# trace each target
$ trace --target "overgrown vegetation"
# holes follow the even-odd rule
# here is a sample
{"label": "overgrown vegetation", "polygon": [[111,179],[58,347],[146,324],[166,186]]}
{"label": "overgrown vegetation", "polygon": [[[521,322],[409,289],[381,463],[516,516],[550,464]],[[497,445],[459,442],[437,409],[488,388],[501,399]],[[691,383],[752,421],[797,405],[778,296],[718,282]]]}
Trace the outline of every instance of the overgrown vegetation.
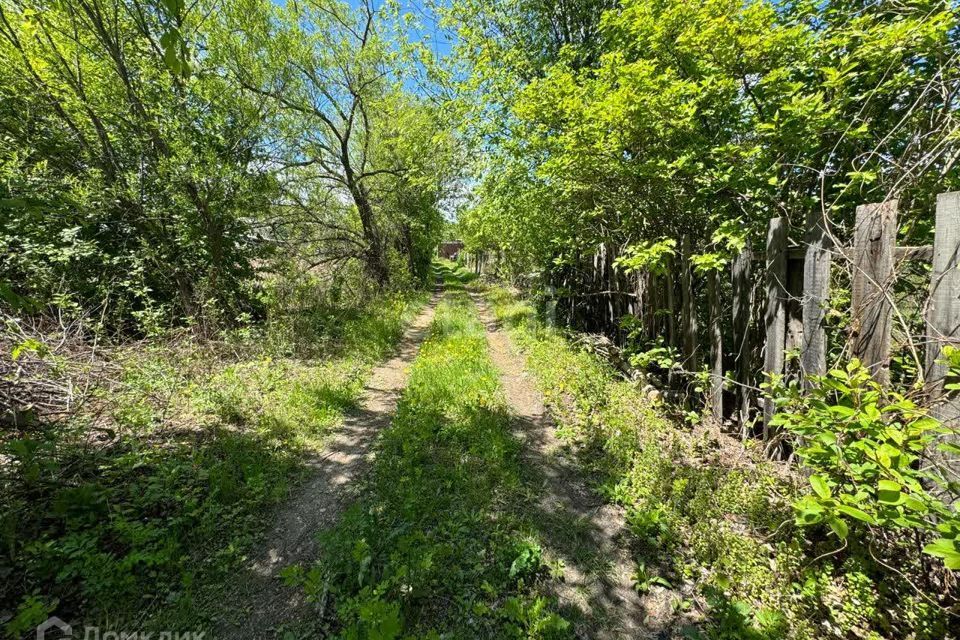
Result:
{"label": "overgrown vegetation", "polygon": [[850,236],[855,205],[899,197],[906,244],[923,244],[930,236],[934,195],[958,187],[956,97],[960,68],[956,58],[958,31],[956,5],[946,0],[891,2],[731,0],[637,0],[558,3],[542,0],[455,2],[449,12],[460,28],[459,61],[465,70],[462,94],[471,119],[464,121],[485,152],[476,204],[461,220],[471,250],[501,251],[505,269],[515,275],[541,270],[553,286],[573,288],[574,318],[587,324],[601,321],[576,294],[601,292],[605,280],[592,280],[589,264],[605,247],[610,259],[631,259],[664,241],[677,243],[687,233],[703,266],[712,271],[744,240],[763,240],[770,217],[785,216],[801,229],[808,217],[827,220],[840,240]]}
{"label": "overgrown vegetation", "polygon": [[326,0],[286,4],[263,1],[79,0],[0,0],[0,530],[5,549],[0,562],[0,622],[10,637],[21,637],[50,613],[111,627],[169,612],[180,624],[202,617],[206,589],[224,585],[254,543],[269,506],[285,498],[325,435],[356,400],[368,368],[388,353],[431,282],[430,261],[444,228],[442,204],[456,189],[459,147],[437,104],[403,86],[416,60],[397,7]]}
{"label": "overgrown vegetation", "polygon": [[541,585],[550,578],[532,522],[514,507],[522,497],[520,453],[499,388],[498,373],[488,359],[484,330],[467,295],[455,289],[439,306],[429,335],[413,367],[393,424],[380,441],[366,494],[334,529],[321,535],[323,553],[317,566],[290,570],[289,579],[303,584],[312,597],[335,610],[342,638],[390,639],[404,637],[452,637],[545,638],[564,637],[568,624],[554,613]]}
{"label": "overgrown vegetation", "polygon": [[81,614],[89,625],[123,629],[136,620],[149,628],[151,616],[163,613],[164,621],[205,626],[210,604],[241,567],[263,528],[271,506],[285,499],[304,471],[304,461],[321,450],[325,435],[355,403],[369,367],[387,354],[424,298],[420,294],[377,299],[362,307],[299,306],[297,325],[288,328],[281,313],[278,321],[226,334],[219,340],[197,340],[175,335],[145,343],[93,352],[87,346],[80,356],[96,359],[96,378],[58,354],[21,349],[17,361],[48,360],[71,386],[90,386],[81,406],[55,421],[43,420],[5,442],[2,472],[3,602],[12,607],[4,626],[9,637],[29,633],[52,612],[65,619]]}
{"label": "overgrown vegetation", "polygon": [[[369,368],[387,355],[435,277],[431,264],[439,242],[461,235],[466,251],[542,303],[546,323],[596,333],[589,341],[645,386],[627,380],[538,321],[531,307],[495,289],[497,312],[526,351],[563,433],[603,481],[602,493],[628,513],[639,593],[670,591],[677,614],[696,623],[683,632],[715,638],[937,638],[958,636],[960,547],[956,428],[939,409],[960,391],[960,353],[956,326],[928,326],[929,252],[922,245],[895,257],[897,283],[875,287],[897,312],[889,368],[874,378],[849,353],[865,328],[847,312],[859,279],[848,247],[858,204],[898,200],[900,245],[931,244],[935,194],[960,188],[960,24],[955,0],[441,0],[407,5],[390,0],[0,0],[0,617],[6,635],[20,638],[51,613],[112,628],[172,621],[211,629],[209,609],[256,542],[269,507],[283,500],[358,395]],[[360,501],[322,540],[319,563],[286,571],[322,611],[322,624],[347,638],[552,637],[574,633],[548,594],[564,568],[544,565],[546,532],[523,507],[533,494],[475,312],[462,288],[465,272],[449,271],[449,289]],[[760,347],[740,340],[769,310],[739,295],[739,327],[724,327],[730,262],[761,245],[773,216],[788,222],[788,264],[805,245],[834,261],[820,273],[785,270],[772,300],[786,307],[785,364],[758,367]],[[826,329],[826,365],[801,371],[801,324]],[[739,442],[724,433],[725,364],[737,363]],[[828,295],[801,296],[807,276],[834,281]],[[941,355],[950,360],[948,377],[925,377]],[[697,400],[708,386],[716,401],[706,421]],[[774,421],[761,408],[760,385],[778,405]],[[762,428],[767,451],[748,440]]]}
{"label": "overgrown vegetation", "polygon": [[327,272],[360,262],[375,288],[429,278],[429,262],[444,225],[439,206],[455,186],[459,148],[441,117],[442,109],[398,85],[415,61],[412,50],[394,31],[402,20],[392,6],[350,5],[334,0],[278,5],[267,0],[187,3],[170,0],[122,0],[96,1],[5,0],[0,5],[0,171],[0,297],[6,306],[31,314],[55,307],[61,314],[86,315],[104,331],[126,335],[186,324],[217,329],[259,315],[256,271],[272,266],[272,259],[295,260],[301,269],[322,266]]}
{"label": "overgrown vegetation", "polygon": [[[954,455],[957,446],[948,441],[938,444],[938,437],[951,431],[911,400],[876,383],[863,365],[854,359],[844,370],[833,370],[826,376],[813,378],[811,394],[800,393],[796,386],[775,393],[782,405],[772,424],[786,428],[800,443],[798,451],[803,467],[811,472],[809,481],[813,491],[798,503],[798,522],[805,525],[828,524],[840,541],[846,541],[851,533],[851,526],[883,529],[909,531],[926,554],[941,558],[948,569],[960,569],[960,551],[954,543],[960,534],[960,521],[954,507],[942,497],[950,493],[941,475],[920,461],[936,446]],[[923,581],[935,589],[939,581],[929,562],[923,561]],[[903,540],[903,547],[910,547],[909,540]]]}
{"label": "overgrown vegetation", "polygon": [[[933,227],[936,195],[958,189],[958,22],[955,2],[649,1],[565,3],[504,1],[455,3],[448,14],[460,23],[461,92],[469,137],[484,151],[475,199],[459,220],[468,253],[492,256],[493,272],[523,287],[553,324],[601,335],[588,339],[655,396],[680,401],[652,410],[635,389],[565,350],[559,338],[526,328],[520,331],[563,424],[612,478],[611,495],[630,509],[641,539],[675,538],[676,555],[665,581],[695,578],[704,597],[711,588],[749,604],[749,614],[730,608],[731,617],[756,628],[726,628],[715,619],[711,634],[898,638],[956,636],[957,497],[955,411],[944,413],[945,399],[928,373],[957,341],[956,331],[928,325],[929,262],[897,260],[891,280],[867,289],[862,299],[889,298],[894,325],[890,355],[868,372],[850,355],[862,334],[875,330],[850,314],[856,281],[865,279],[850,255],[857,205],[897,201],[896,243],[924,245],[951,232]],[[772,218],[782,218],[789,246],[806,250],[805,269],[765,270],[763,249]],[[773,330],[774,307],[756,285],[769,276],[782,281],[787,335],[750,341],[743,334]],[[762,431],[769,454],[792,459],[793,469],[763,462],[763,454],[730,442],[722,430],[746,440]],[[753,270],[740,291],[731,281],[731,265],[740,256]],[[650,588],[659,582],[655,558],[645,558],[637,577]],[[805,359],[821,327],[825,330],[825,364]],[[767,424],[759,387],[775,399],[779,417]],[[656,417],[680,410],[688,425],[685,429]],[[785,365],[759,363],[785,344]],[[829,296],[816,293],[817,277],[832,281]]]}
{"label": "overgrown vegetation", "polygon": [[[954,630],[955,599],[944,589],[953,579],[922,556],[913,541],[885,534],[830,536],[826,517],[815,520],[821,524],[807,529],[810,498],[804,498],[806,481],[784,464],[766,461],[759,446],[745,446],[714,428],[698,425],[692,429],[665,417],[666,409],[595,356],[574,347],[560,332],[545,328],[532,307],[501,288],[489,293],[498,316],[524,351],[558,423],[559,433],[575,445],[584,465],[605,479],[600,489],[608,499],[623,506],[635,541],[638,589],[674,587],[677,610],[703,611],[703,619],[696,625],[709,638],[942,638]],[[684,585],[692,586],[695,596],[690,602],[682,595]],[[904,500],[880,500],[896,511]],[[809,450],[813,470],[819,459]],[[866,447],[866,441],[856,440],[853,446]]]}

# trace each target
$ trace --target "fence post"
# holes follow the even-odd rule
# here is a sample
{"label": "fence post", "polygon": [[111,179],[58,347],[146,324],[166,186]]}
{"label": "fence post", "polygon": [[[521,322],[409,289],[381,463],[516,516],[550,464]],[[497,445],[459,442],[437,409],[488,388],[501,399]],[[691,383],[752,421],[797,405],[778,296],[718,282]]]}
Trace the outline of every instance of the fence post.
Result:
{"label": "fence post", "polygon": [[664,277],[664,281],[666,308],[668,312],[667,319],[667,344],[671,347],[677,347],[676,334],[676,319],[675,298],[673,272],[673,259],[668,257]]}
{"label": "fence post", "polygon": [[721,423],[723,419],[723,383],[724,379],[723,362],[722,331],[722,317],[719,288],[720,284],[719,271],[714,270],[707,274],[708,294],[708,303],[710,315],[710,376],[709,399],[712,416],[717,423]]}
{"label": "fence post", "polygon": [[660,316],[660,311],[662,306],[660,284],[660,277],[652,270],[646,271],[648,283],[647,291],[648,297],[648,312],[650,315],[648,326],[649,339],[653,341],[661,334],[660,329],[662,325],[662,320]]}
{"label": "fence post", "polygon": [[751,395],[749,388],[751,380],[751,342],[750,338],[751,314],[753,303],[753,289],[751,279],[753,252],[751,245],[747,245],[734,261],[732,267],[733,313],[733,327],[737,368],[736,376],[737,384],[737,416],[743,440],[748,437],[748,425]]}
{"label": "fence post", "polygon": [[[949,370],[941,361],[944,344],[960,348],[960,192],[939,194],[937,201],[936,223],[930,296],[927,318],[926,383],[930,401],[934,404],[930,413],[949,427],[955,428],[960,417],[960,400],[955,393],[948,397],[944,387]],[[947,438],[955,444],[958,440],[957,433],[953,433]],[[960,464],[953,456],[951,467],[956,469]],[[943,452],[936,452],[937,457],[944,458]]]}
{"label": "fence post", "polygon": [[[766,330],[764,373],[769,374],[782,374],[784,365],[784,348],[786,323],[785,290],[787,255],[787,238],[788,228],[786,218],[778,217],[770,220],[767,238],[767,257],[765,326]],[[775,406],[772,398],[768,397],[764,399],[764,425],[763,429],[764,439],[769,439],[770,427],[769,423],[775,412]]]}
{"label": "fence post", "polygon": [[812,209],[807,214],[806,253],[804,263],[803,303],[803,341],[801,355],[801,369],[805,380],[804,384],[808,386],[807,376],[823,376],[826,372],[826,337],[824,323],[829,302],[833,244],[825,214]]}
{"label": "fence post", "polygon": [[547,286],[546,291],[545,317],[547,326],[551,328],[556,327],[556,311],[557,307],[556,292],[556,288],[551,284]]}
{"label": "fence post", "polygon": [[603,261],[604,259],[603,273],[605,280],[605,286],[607,305],[607,315],[605,319],[605,330],[613,335],[617,331],[618,325],[616,321],[622,314],[620,307],[622,303],[622,296],[619,295],[619,282],[616,271],[613,265],[614,259],[614,252],[608,248],[604,242]]}
{"label": "fence post", "polygon": [[684,366],[690,371],[698,372],[699,368],[697,354],[697,336],[698,330],[696,313],[694,308],[690,258],[692,254],[689,236],[683,235],[681,251],[681,291],[683,344]]}
{"label": "fence post", "polygon": [[876,381],[883,385],[889,384],[889,367],[893,306],[890,298],[894,281],[894,258],[897,228],[897,200],[890,200],[882,203],[862,205],[857,208],[854,234],[851,321],[853,346],[852,352],[870,371]]}
{"label": "fence post", "polygon": [[646,340],[650,340],[655,336],[654,332],[652,314],[652,282],[649,271],[645,269],[636,273],[636,302],[640,319],[643,335]]}

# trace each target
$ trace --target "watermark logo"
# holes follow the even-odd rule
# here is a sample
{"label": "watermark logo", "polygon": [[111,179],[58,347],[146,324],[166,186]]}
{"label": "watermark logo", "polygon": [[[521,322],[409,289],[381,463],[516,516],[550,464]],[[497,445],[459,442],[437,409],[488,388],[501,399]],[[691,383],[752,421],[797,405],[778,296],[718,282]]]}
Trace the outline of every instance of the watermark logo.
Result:
{"label": "watermark logo", "polygon": [[[100,627],[83,626],[83,640],[204,640],[205,632],[153,631],[149,632],[131,631],[101,631]],[[65,638],[74,638],[73,626],[56,617],[51,617],[36,627],[36,640],[61,640]]]}
{"label": "watermark logo", "polygon": [[52,640],[55,638],[68,637],[72,637],[72,626],[66,623],[58,617],[52,616],[36,627],[36,640]]}

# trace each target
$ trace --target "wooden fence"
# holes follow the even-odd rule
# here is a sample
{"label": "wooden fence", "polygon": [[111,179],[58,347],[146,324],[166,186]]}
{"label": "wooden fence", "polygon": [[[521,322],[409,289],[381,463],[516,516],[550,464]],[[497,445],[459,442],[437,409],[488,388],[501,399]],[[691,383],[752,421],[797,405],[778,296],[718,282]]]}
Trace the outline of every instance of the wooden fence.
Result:
{"label": "wooden fence", "polygon": [[477,275],[486,274],[495,275],[499,261],[498,253],[493,253],[485,251],[479,251],[471,252],[461,251],[458,256],[461,262],[470,270]]}
{"label": "wooden fence", "polygon": [[[622,316],[633,315],[649,340],[659,339],[680,354],[682,369],[671,372],[670,383],[681,382],[683,373],[708,372],[707,404],[712,417],[739,430],[742,436],[771,437],[769,422],[775,410],[773,402],[759,393],[758,385],[769,375],[787,373],[788,354],[799,355],[791,373],[803,381],[826,372],[829,339],[846,341],[847,355],[859,358],[881,385],[890,384],[891,336],[895,323],[905,324],[892,295],[899,267],[906,261],[925,261],[931,265],[928,291],[918,303],[925,317],[925,335],[914,336],[912,353],[934,415],[948,423],[960,419],[960,401],[943,393],[947,371],[941,360],[944,344],[960,345],[960,191],[938,196],[934,245],[897,247],[898,201],[862,205],[857,208],[851,246],[835,247],[826,221],[814,213],[804,221],[803,240],[791,246],[788,219],[780,217],[770,220],[763,254],[749,246],[730,264],[729,283],[723,273],[696,274],[693,268],[691,238],[679,238],[679,253],[662,273],[626,274],[615,268],[615,252],[605,245],[582,259],[582,267],[550,275],[546,304],[549,316],[562,316],[568,325],[625,339]],[[846,263],[850,277],[849,327],[845,336],[827,335],[833,265]],[[482,253],[461,255],[476,273],[496,271],[497,256]]]}
{"label": "wooden fence", "polygon": [[[685,371],[699,371],[701,354],[707,357],[706,366],[710,382],[706,395],[709,411],[717,420],[736,423],[745,438],[755,423],[762,425],[762,436],[769,437],[769,422],[774,412],[773,402],[757,393],[757,382],[769,375],[784,374],[788,353],[799,353],[799,378],[827,373],[827,329],[832,265],[839,259],[849,263],[851,291],[848,355],[859,358],[882,386],[890,383],[891,335],[897,311],[892,293],[901,261],[923,260],[931,263],[929,297],[925,304],[926,332],[916,340],[914,352],[934,414],[951,422],[960,416],[960,403],[943,392],[946,368],[942,362],[943,345],[960,345],[960,192],[940,194],[937,203],[935,238],[933,246],[897,247],[897,200],[864,205],[857,208],[852,247],[834,247],[824,222],[815,216],[807,220],[803,245],[792,247],[786,218],[770,219],[763,258],[759,262],[750,246],[731,262],[729,291],[733,298],[729,306],[721,303],[722,274],[715,272],[700,276],[693,272],[689,238],[680,240],[680,309],[673,308],[673,278],[643,276],[649,296],[668,316],[680,316],[680,337],[667,330],[667,343],[681,353]],[[708,326],[705,332],[698,328],[697,290],[705,291]],[[758,302],[762,303],[760,322],[753,321]],[[733,345],[723,345],[723,334],[733,337]],[[642,312],[650,312],[650,303],[641,301]],[[760,346],[762,365],[753,358]],[[726,370],[724,354],[733,355],[726,359],[734,370]],[[755,281],[761,281],[759,297]],[[706,337],[705,349],[698,345]]]}

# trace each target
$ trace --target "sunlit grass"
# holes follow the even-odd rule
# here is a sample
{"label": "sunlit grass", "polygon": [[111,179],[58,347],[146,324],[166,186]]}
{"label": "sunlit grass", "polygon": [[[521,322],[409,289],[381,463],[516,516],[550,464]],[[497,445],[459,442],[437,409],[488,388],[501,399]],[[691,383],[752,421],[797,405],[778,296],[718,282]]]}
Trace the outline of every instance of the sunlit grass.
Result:
{"label": "sunlit grass", "polygon": [[512,506],[522,498],[522,467],[519,442],[513,437],[496,370],[488,358],[484,330],[467,295],[455,291],[439,307],[429,335],[411,371],[410,383],[399,405],[395,420],[380,442],[368,493],[335,530],[322,536],[323,558],[315,572],[299,576],[315,594],[321,584],[333,584],[339,621],[349,637],[400,637],[396,635],[369,636],[384,626],[418,636],[433,631],[453,637],[553,637],[565,633],[566,624],[552,612],[550,602],[540,594],[547,574],[533,524]]}
{"label": "sunlit grass", "polygon": [[[624,507],[640,575],[666,577],[675,588],[686,582],[706,613],[698,638],[768,640],[821,637],[819,627],[827,621],[878,625],[885,612],[879,603],[926,612],[917,618],[917,637],[940,637],[947,621],[917,595],[884,591],[869,553],[836,554],[834,542],[793,527],[792,503],[798,489],[790,476],[730,439],[718,437],[698,427],[675,423],[632,382],[624,379],[599,358],[576,347],[558,330],[545,327],[530,303],[499,287],[486,291],[497,317],[521,346],[558,426],[558,434],[572,445],[584,470],[602,478],[600,490],[606,499]],[[873,604],[852,610],[843,603],[854,601]]]}

